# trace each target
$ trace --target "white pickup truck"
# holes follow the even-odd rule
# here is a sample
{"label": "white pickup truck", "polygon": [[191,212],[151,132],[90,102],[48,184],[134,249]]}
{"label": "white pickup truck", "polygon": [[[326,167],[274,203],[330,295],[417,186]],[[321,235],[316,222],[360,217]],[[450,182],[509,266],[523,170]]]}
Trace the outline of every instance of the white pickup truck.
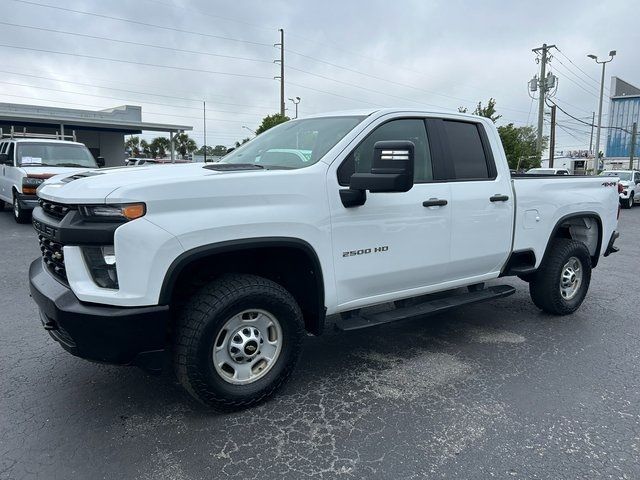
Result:
{"label": "white pickup truck", "polygon": [[4,210],[5,204],[11,205],[16,223],[29,223],[31,216],[31,212],[37,204],[36,190],[46,179],[59,174],[71,174],[93,168],[97,168],[99,163],[104,164],[102,158],[97,162],[84,144],[75,141],[75,136],[32,134],[12,131],[4,135],[0,129],[0,211]]}
{"label": "white pickup truck", "polygon": [[[576,311],[586,296],[594,266],[617,248],[618,182],[616,178],[560,176],[511,176],[497,130],[491,121],[476,116],[400,109],[330,114],[290,121],[265,132],[216,163],[115,169],[52,178],[39,188],[40,206],[34,210],[33,223],[41,241],[42,257],[30,265],[30,286],[45,328],[67,351],[90,360],[158,369],[166,353],[171,353],[178,379],[195,398],[219,410],[247,407],[268,397],[289,377],[298,357],[305,334],[321,335],[327,315],[340,314],[336,326],[347,331],[437,312],[514,293],[512,286],[483,283],[503,276],[516,275],[528,281],[532,300],[543,311],[562,316]],[[382,304],[390,306],[385,310],[363,308]],[[420,296],[418,303],[400,301]]]}

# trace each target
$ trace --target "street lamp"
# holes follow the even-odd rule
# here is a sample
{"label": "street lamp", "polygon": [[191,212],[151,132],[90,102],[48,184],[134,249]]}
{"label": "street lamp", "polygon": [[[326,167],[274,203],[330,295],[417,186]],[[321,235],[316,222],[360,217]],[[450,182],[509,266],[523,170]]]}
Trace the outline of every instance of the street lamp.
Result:
{"label": "street lamp", "polygon": [[593,59],[597,63],[602,65],[601,83],[600,88],[599,104],[598,115],[597,132],[596,139],[595,154],[597,161],[597,168],[600,168],[599,149],[600,145],[601,125],[602,114],[603,98],[604,87],[605,77],[605,69],[606,63],[612,62],[614,55],[615,57],[617,51],[613,50],[609,52],[609,60],[599,61],[597,56],[592,54],[587,55],[587,57]]}
{"label": "street lamp", "polygon": [[288,99],[295,105],[295,117],[297,120],[298,116],[298,104],[300,103],[301,99],[299,96],[296,96],[295,99],[291,98]]}
{"label": "street lamp", "polygon": [[248,127],[243,125],[242,128],[247,130],[251,132],[252,134],[256,135],[256,132]]}

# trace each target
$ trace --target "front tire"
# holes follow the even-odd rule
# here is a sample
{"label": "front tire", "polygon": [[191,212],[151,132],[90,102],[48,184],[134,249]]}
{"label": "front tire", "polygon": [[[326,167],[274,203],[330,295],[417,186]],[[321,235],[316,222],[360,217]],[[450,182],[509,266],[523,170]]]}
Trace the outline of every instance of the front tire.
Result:
{"label": "front tire", "polygon": [[216,410],[227,411],[250,407],[263,401],[275,393],[289,378],[298,360],[304,335],[304,324],[301,311],[292,295],[279,284],[255,275],[227,274],[208,284],[189,300],[180,313],[175,346],[175,370],[179,381],[194,398]]}
{"label": "front tire", "polygon": [[546,312],[556,315],[566,315],[575,312],[583,302],[589,287],[591,276],[591,259],[588,249],[585,244],[574,240],[566,239],[555,239],[551,245],[548,253],[543,260],[540,267],[529,284],[531,298],[536,306]]}
{"label": "front tire", "polygon": [[31,211],[21,208],[17,195],[14,194],[13,201],[13,209],[14,219],[17,223],[22,224],[28,223],[31,219]]}

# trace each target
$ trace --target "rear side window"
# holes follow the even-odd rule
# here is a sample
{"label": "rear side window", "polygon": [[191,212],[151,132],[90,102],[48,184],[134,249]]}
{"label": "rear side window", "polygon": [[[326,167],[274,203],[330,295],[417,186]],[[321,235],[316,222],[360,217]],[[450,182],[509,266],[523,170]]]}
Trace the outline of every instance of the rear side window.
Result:
{"label": "rear side window", "polygon": [[443,123],[448,143],[450,156],[449,160],[450,164],[450,175],[452,174],[454,179],[486,179],[491,178],[489,167],[478,124],[468,122],[452,121],[445,120]]}
{"label": "rear side window", "polygon": [[9,145],[7,149],[6,150],[7,156],[8,154],[8,159],[13,161],[14,159],[14,146],[13,142],[9,142]]}

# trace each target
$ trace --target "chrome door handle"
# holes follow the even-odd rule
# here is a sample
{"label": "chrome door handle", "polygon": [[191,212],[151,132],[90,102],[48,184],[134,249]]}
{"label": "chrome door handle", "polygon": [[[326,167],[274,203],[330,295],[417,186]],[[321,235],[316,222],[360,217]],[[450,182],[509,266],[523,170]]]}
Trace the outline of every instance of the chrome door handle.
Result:
{"label": "chrome door handle", "polygon": [[425,207],[427,207],[444,206],[448,204],[448,201],[444,199],[431,198],[428,200],[423,202],[422,205]]}

